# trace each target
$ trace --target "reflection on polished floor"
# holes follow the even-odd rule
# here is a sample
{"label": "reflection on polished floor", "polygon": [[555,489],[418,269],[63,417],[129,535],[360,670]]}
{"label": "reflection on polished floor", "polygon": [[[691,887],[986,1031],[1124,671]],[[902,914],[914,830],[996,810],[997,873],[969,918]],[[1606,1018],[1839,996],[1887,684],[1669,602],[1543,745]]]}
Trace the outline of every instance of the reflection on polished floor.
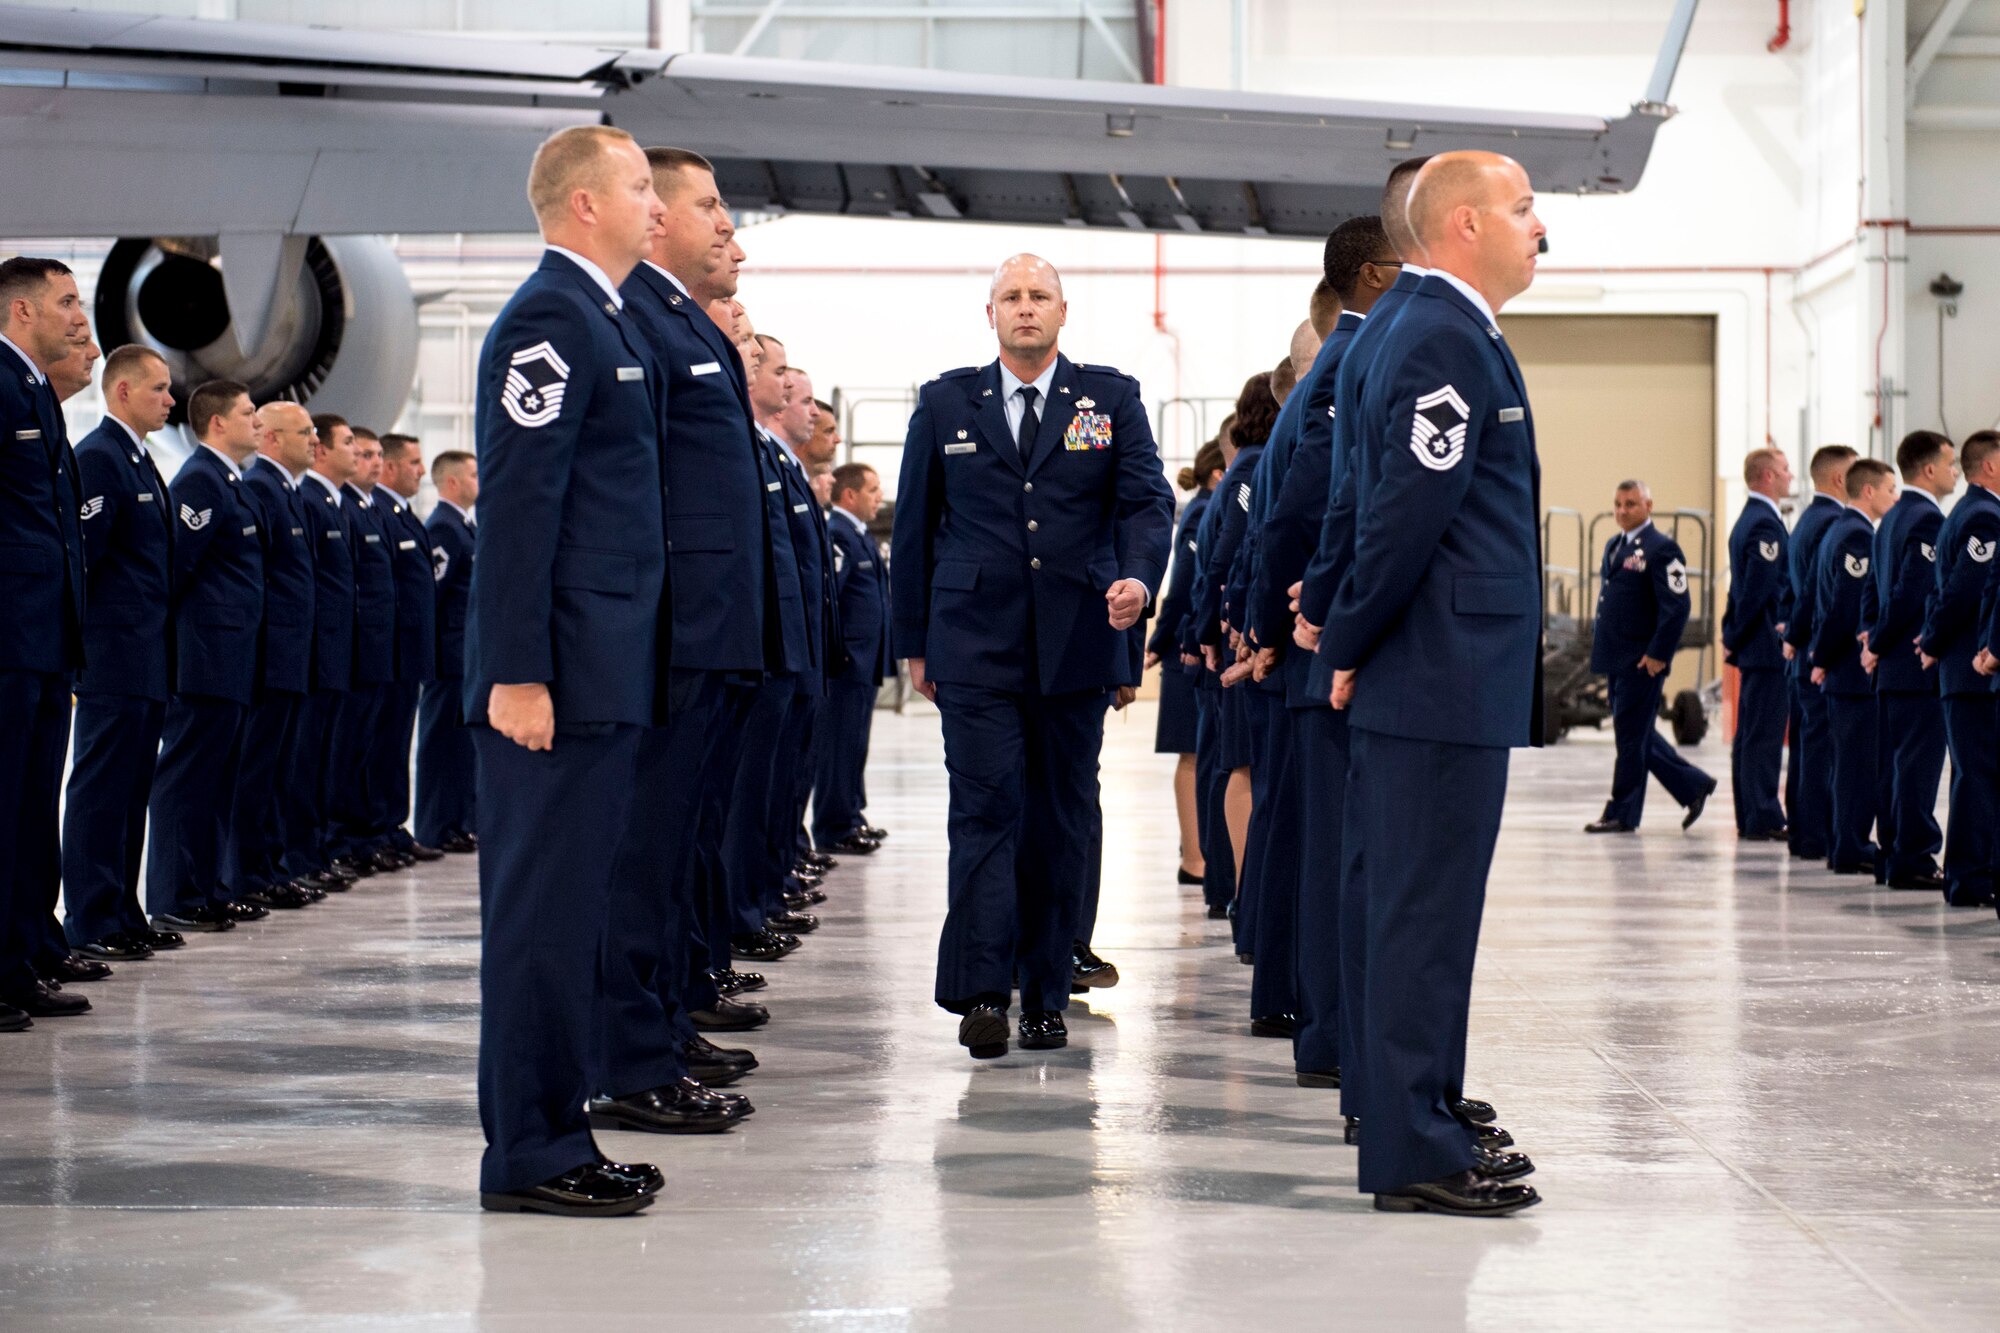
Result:
{"label": "reflection on polished floor", "polygon": [[[600,1223],[480,1214],[473,1194],[480,1140],[472,1097],[478,922],[471,864],[457,857],[140,965],[91,990],[98,1014],[0,1038],[0,1328],[561,1328],[895,1330],[1310,1328],[1432,1330],[2000,1328],[2000,1134],[2000,922],[1802,867],[1773,846],[1736,844],[1724,792],[1688,836],[1661,795],[1638,837],[1585,838],[1609,777],[1608,736],[1518,756],[1475,994],[1470,1091],[1490,1099],[1539,1167],[1544,1206],[1499,1223],[1376,1215],[1357,1193],[1329,1094],[1294,1087],[1286,1045],[1246,1035],[1248,976],[1191,894],[1175,887],[1169,761],[1151,754],[1150,707],[1107,729],[1105,910],[1096,942],[1125,978],[1072,1015],[1070,1049],[974,1065],[929,997],[944,865],[944,786],[935,716],[881,717],[869,814],[895,834],[879,856],[835,871],[822,929],[798,956],[768,967],[773,1026],[750,1041],[765,1066],[743,1085],[760,1113],[725,1137],[609,1140],[613,1153],[663,1165],[669,1197],[646,1215]],[[1723,774],[1728,756],[1713,739],[1693,756]]]}

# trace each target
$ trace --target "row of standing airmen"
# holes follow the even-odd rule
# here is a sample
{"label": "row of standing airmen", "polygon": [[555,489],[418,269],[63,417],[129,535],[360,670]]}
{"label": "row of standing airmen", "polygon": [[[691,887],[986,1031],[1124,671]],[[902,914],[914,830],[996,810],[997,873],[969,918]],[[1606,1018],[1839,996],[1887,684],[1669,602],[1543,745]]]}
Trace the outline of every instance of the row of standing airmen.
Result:
{"label": "row of standing airmen", "polygon": [[[1787,843],[1791,856],[1900,890],[1940,893],[1953,906],[1993,905],[2000,864],[2000,560],[2000,431],[1976,431],[1958,446],[1938,432],[1919,429],[1898,443],[1894,466],[1837,444],[1816,450],[1809,465],[1813,495],[1788,530],[1778,502],[1793,492],[1790,466],[1781,450],[1754,450],[1744,465],[1750,497],[1729,541],[1732,581],[1722,639],[1740,678],[1732,767],[1739,838]],[[1947,753],[1952,764],[1947,823],[1941,830],[1935,811]],[[1967,484],[1946,513],[1961,476]]]}
{"label": "row of standing airmen", "polygon": [[1538,1203],[1529,1160],[1463,1083],[1470,984],[1485,887],[1505,793],[1509,748],[1541,743],[1539,471],[1524,383],[1494,313],[1531,282],[1544,234],[1519,165],[1488,154],[1448,154],[1399,164],[1385,187],[1382,215],[1343,222],[1326,242],[1323,281],[1278,373],[1252,376],[1223,430],[1182,481],[1201,486],[1223,465],[1222,480],[1187,506],[1176,537],[1175,568],[1147,654],[1166,663],[1158,750],[1183,756],[1176,780],[1183,816],[1182,883],[1202,882],[1211,917],[1231,919],[1239,960],[1253,965],[1252,1032],[1293,1041],[1298,1085],[1338,1092],[1348,1142],[1360,1145],[1359,1184],[1381,1209],[1499,1217]]}

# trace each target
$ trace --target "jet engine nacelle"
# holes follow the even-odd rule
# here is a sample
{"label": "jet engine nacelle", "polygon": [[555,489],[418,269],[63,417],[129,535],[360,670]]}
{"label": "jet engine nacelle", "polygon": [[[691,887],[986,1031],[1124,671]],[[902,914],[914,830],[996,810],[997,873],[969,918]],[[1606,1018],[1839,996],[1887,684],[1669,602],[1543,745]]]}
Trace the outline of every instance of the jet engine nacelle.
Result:
{"label": "jet engine nacelle", "polygon": [[96,336],[106,350],[131,342],[158,350],[172,371],[176,424],[193,387],[212,379],[234,379],[249,385],[254,401],[290,400],[384,431],[401,415],[411,391],[419,352],[416,297],[391,247],[382,238],[366,236],[291,237],[270,234],[224,235],[217,237],[125,238],[116,243],[102,269],[96,294]]}

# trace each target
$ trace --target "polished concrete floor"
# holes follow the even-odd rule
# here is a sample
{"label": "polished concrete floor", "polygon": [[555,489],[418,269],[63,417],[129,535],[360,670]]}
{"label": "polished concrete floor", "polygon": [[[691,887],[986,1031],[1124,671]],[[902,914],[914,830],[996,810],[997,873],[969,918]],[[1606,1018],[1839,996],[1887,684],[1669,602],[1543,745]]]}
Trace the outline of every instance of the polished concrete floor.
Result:
{"label": "polished concrete floor", "polygon": [[[1287,1045],[1246,1035],[1248,975],[1190,893],[1176,888],[1168,761],[1151,754],[1152,712],[1142,704],[1108,726],[1105,908],[1097,942],[1125,979],[1073,1015],[1070,1049],[974,1065],[929,997],[945,855],[943,778],[935,716],[881,717],[869,780],[872,818],[895,832],[882,854],[835,871],[822,929],[796,957],[768,967],[774,1024],[751,1040],[765,1067],[745,1083],[759,1114],[725,1137],[608,1140],[614,1154],[656,1160],[670,1177],[665,1203],[633,1219],[591,1223],[480,1214],[473,1191],[480,1140],[472,1095],[478,942],[473,866],[458,857],[142,964],[90,989],[97,1014],[0,1038],[0,1329],[520,1329],[933,1330],[1299,1328],[1442,1330],[1980,1329],[2000,1328],[2000,921],[1829,875],[1733,839],[1725,792],[1687,836],[1662,793],[1638,837],[1584,838],[1609,776],[1608,737],[1518,756],[1474,996],[1471,1091],[1492,1099],[1539,1169],[1544,1206],[1499,1223],[1376,1215],[1356,1192],[1330,1095],[1293,1086]],[[1693,755],[1723,774],[1727,755],[1713,739]]]}

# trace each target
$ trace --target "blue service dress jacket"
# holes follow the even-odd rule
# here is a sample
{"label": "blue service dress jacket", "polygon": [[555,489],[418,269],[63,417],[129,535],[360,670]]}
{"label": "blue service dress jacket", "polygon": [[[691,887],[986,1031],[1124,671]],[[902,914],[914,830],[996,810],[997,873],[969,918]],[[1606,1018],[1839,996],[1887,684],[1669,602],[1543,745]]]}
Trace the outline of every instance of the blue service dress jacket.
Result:
{"label": "blue service dress jacket", "polygon": [[778,661],[767,645],[767,620],[779,595],[769,554],[771,517],[763,499],[777,479],[760,455],[741,358],[732,344],[706,313],[655,266],[642,262],[621,287],[628,314],[650,347],[663,375],[663,449],[674,663],[681,668],[757,672]]}
{"label": "blue service dress jacket", "polygon": [[1674,540],[1649,522],[1632,534],[1620,533],[1608,542],[1601,561],[1599,597],[1594,625],[1591,671],[1606,673],[1635,667],[1643,655],[1670,664],[1692,610],[1685,556]]}
{"label": "blue service dress jacket", "polygon": [[167,485],[151,459],[122,425],[108,417],[78,444],[75,453],[82,502],[79,512],[87,586],[82,631],[85,667],[76,685],[77,693],[128,696],[166,703],[171,689],[170,597],[172,529]]}
{"label": "blue service dress jacket", "polygon": [[1161,659],[1163,671],[1180,671],[1181,637],[1190,612],[1201,521],[1214,496],[1212,490],[1195,492],[1182,512],[1176,528],[1166,589],[1156,601],[1155,621],[1145,649]]}
{"label": "blue service dress jacket", "polygon": [[1877,692],[1935,694],[1938,688],[1937,668],[1923,668],[1914,639],[1923,622],[1925,604],[1935,581],[1938,541],[1945,517],[1936,500],[1907,488],[1877,528],[1873,548],[1874,612],[1867,625],[1870,649],[1880,659],[1874,674]]}
{"label": "blue service dress jacket", "polygon": [[1059,354],[1048,400],[1039,407],[1039,428],[1024,458],[1007,423],[999,364],[951,371],[923,386],[908,427],[895,517],[891,574],[895,655],[924,658],[929,679],[1046,695],[1138,684],[1127,635],[1110,627],[1104,595],[1119,579],[1135,579],[1157,596],[1171,541],[1174,508],[1135,380],[1106,366],[1076,365]]}
{"label": "blue service dress jacket", "polygon": [[465,660],[465,636],[474,551],[474,530],[455,506],[441,501],[433,510],[425,525],[431,540],[432,574],[436,592],[436,625],[435,673],[438,680],[462,680]]}
{"label": "blue service dress jacket", "polygon": [[300,481],[300,495],[313,548],[314,586],[311,689],[326,692],[346,692],[352,685],[357,611],[351,506],[341,498],[341,491],[310,470]]}
{"label": "blue service dress jacket", "polygon": [[1525,385],[1510,350],[1479,308],[1441,277],[1426,276],[1410,296],[1375,354],[1384,372],[1370,377],[1355,423],[1353,555],[1322,632],[1320,650],[1334,669],[1362,672],[1349,718],[1352,727],[1411,739],[1497,748],[1540,745],[1542,734],[1539,465]]}
{"label": "blue service dress jacket", "polygon": [[1193,596],[1193,611],[1183,642],[1190,652],[1198,652],[1203,646],[1227,646],[1225,627],[1243,631],[1229,602],[1229,584],[1251,523],[1250,514],[1255,502],[1255,478],[1269,443],[1240,448],[1217,487],[1216,529],[1212,547],[1205,555]]}
{"label": "blue service dress jacket", "polygon": [[81,484],[59,403],[45,379],[37,379],[26,362],[12,350],[0,344],[0,671],[65,672],[84,666],[85,557],[79,518]]}
{"label": "blue service dress jacket", "polygon": [[1936,574],[1920,633],[1922,651],[1938,661],[1940,692],[1946,696],[1990,692],[1993,682],[1975,671],[1972,664],[1981,643],[1982,613],[1991,610],[1987,603],[2000,547],[2000,498],[1978,486],[1969,486],[1943,523],[1938,536]]}
{"label": "blue service dress jacket", "polygon": [[1795,676],[1806,677],[1810,675],[1809,649],[1816,622],[1816,583],[1814,575],[1817,568],[1819,543],[1831,523],[1845,511],[1845,505],[1829,496],[1817,494],[1795,522],[1787,552],[1789,585],[1792,596],[1784,639],[1796,651],[1791,663]]}
{"label": "blue service dress jacket", "polygon": [[1816,627],[1809,649],[1810,665],[1826,672],[1821,687],[1825,694],[1853,696],[1873,694],[1874,684],[1862,664],[1858,636],[1868,625],[1863,605],[1872,599],[1872,554],[1875,526],[1858,510],[1850,509],[1829,524],[1822,536],[1815,574]]}
{"label": "blue service dress jacket", "polygon": [[374,491],[389,543],[395,587],[395,680],[406,683],[420,683],[436,679],[436,592],[435,561],[427,528],[406,501],[380,486]]}
{"label": "blue service dress jacket", "polygon": [[282,467],[260,455],[244,469],[244,487],[259,514],[262,532],[265,594],[260,644],[260,690],[304,694],[310,689],[315,614],[314,515],[308,512],[305,493],[289,485]]}
{"label": "blue service dress jacket", "polygon": [[549,252],[497,318],[481,350],[475,427],[481,483],[478,532],[466,638],[465,706],[468,723],[484,723],[488,696],[494,683],[550,685],[557,729],[611,723],[650,725],[662,715],[658,687],[667,667],[665,500],[658,421],[659,372],[642,335],[589,275],[564,256]]}
{"label": "blue service dress jacket", "polygon": [[214,697],[247,706],[254,702],[259,682],[259,650],[264,602],[263,546],[261,512],[238,477],[219,456],[205,446],[195,448],[168,487],[177,526],[173,549],[174,624],[176,693]]}
{"label": "blue service dress jacket", "polygon": [[894,670],[889,648],[888,585],[886,566],[876,539],[838,511],[826,519],[833,553],[833,583],[840,639],[829,674],[832,679],[877,685]]}
{"label": "blue service dress jacket", "polygon": [[341,488],[352,534],[356,604],[353,685],[356,689],[388,683],[396,678],[396,589],[392,536],[387,525],[388,491],[378,486],[370,496],[351,483]]}
{"label": "blue service dress jacket", "polygon": [[1784,667],[1782,624],[1786,624],[1791,598],[1788,558],[1790,535],[1777,508],[1760,497],[1749,499],[1730,534],[1729,551],[1731,579],[1722,626],[1722,641],[1727,661],[1741,670],[1774,669]]}

